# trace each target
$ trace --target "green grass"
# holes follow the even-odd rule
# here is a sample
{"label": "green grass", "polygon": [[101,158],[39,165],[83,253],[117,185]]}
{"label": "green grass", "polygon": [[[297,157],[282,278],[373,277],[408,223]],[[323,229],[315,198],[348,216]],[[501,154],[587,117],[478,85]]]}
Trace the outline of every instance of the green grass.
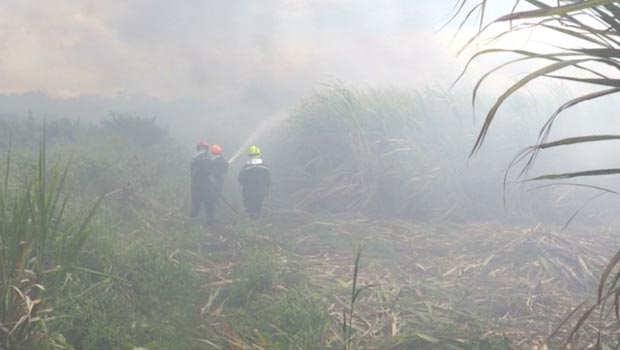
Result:
{"label": "green grass", "polygon": [[255,344],[265,349],[284,350],[292,349],[309,350],[319,350],[328,349],[328,333],[332,320],[327,311],[327,304],[319,295],[302,286],[281,290],[277,293],[261,294],[242,309],[238,309],[237,313],[234,317],[237,321],[234,327],[235,332],[244,344]]}
{"label": "green grass", "polygon": [[64,191],[67,169],[62,169],[57,165],[48,170],[46,156],[45,139],[43,139],[39,154],[38,161],[30,174],[15,188],[10,187],[11,179],[11,152],[9,148],[2,178],[3,186],[0,191],[0,344],[9,349],[52,348],[61,340],[48,330],[47,322],[55,317],[54,308],[59,302],[62,285],[77,259],[81,250],[92,231],[87,227],[101,201],[96,203],[76,225],[66,225],[67,221],[64,215],[71,197]]}
{"label": "green grass", "polygon": [[[110,272],[115,274],[115,278],[105,280],[94,286],[89,275],[77,274],[66,287],[66,305],[64,311],[69,317],[65,318],[60,326],[77,349],[124,349],[130,347],[140,347],[164,349],[192,349],[193,339],[202,320],[199,306],[206,296],[200,288],[200,280],[188,263],[173,261],[159,249],[144,241],[140,241],[123,248],[116,246],[117,251],[115,261],[109,268]],[[88,290],[88,293],[74,293]]]}

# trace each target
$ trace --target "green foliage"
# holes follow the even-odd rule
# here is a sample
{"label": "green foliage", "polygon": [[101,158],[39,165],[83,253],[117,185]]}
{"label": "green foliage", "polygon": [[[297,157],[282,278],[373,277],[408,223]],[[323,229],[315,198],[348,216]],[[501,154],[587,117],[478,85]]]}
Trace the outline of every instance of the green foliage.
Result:
{"label": "green foliage", "polygon": [[79,253],[91,232],[87,227],[99,203],[96,204],[79,224],[73,227],[64,226],[64,216],[70,197],[64,190],[67,170],[62,171],[58,165],[47,171],[45,141],[43,141],[35,170],[15,189],[9,187],[11,172],[10,149],[3,177],[3,186],[0,190],[0,277],[0,345],[8,349],[51,348],[60,341],[49,332],[46,323],[55,316],[54,310],[64,278],[76,262]]}
{"label": "green foliage", "polygon": [[350,303],[349,309],[343,311],[343,336],[344,350],[348,350],[352,349],[353,335],[353,319],[356,301],[357,301],[363,291],[369,288],[375,287],[377,285],[369,285],[358,287],[358,276],[360,267],[361,251],[361,247],[358,247],[358,249],[354,263],[352,285]]}
{"label": "green foliage", "polygon": [[[0,191],[0,268],[3,278],[0,285],[1,309],[0,349],[60,348],[93,349],[132,349],[137,346],[152,349],[193,349],[198,326],[202,324],[200,279],[186,260],[175,260],[169,254],[175,249],[174,240],[188,228],[177,225],[179,212],[170,207],[181,208],[185,199],[182,181],[178,181],[178,169],[185,169],[175,147],[166,144],[160,139],[157,145],[135,142],[126,129],[121,136],[118,130],[60,120],[49,124],[53,134],[48,140],[48,154],[72,153],[71,166],[46,170],[45,149],[39,155],[38,167],[32,167],[30,145],[23,136],[31,133],[29,124],[18,120],[10,123],[12,131],[17,131],[17,156],[7,164]],[[101,206],[97,217],[88,228],[79,219],[87,203],[111,190]],[[149,222],[156,218],[162,222],[155,232]],[[70,198],[65,187],[74,190]],[[172,215],[176,220],[167,220]]]}
{"label": "green foliage", "polygon": [[280,350],[298,349],[303,350],[317,350],[328,349],[328,332],[331,322],[330,316],[327,312],[327,306],[323,300],[304,287],[294,287],[275,294],[263,294],[247,305],[246,309],[242,310],[236,317],[239,321],[235,328],[236,332],[241,335],[245,342],[257,344],[265,349]]}
{"label": "green foliage", "polygon": [[246,305],[260,294],[267,293],[275,286],[281,269],[279,265],[278,257],[273,248],[269,249],[254,247],[247,248],[243,262],[235,272],[234,276],[239,282],[228,292],[231,304],[241,306]]}
{"label": "green foliage", "polygon": [[[196,336],[196,330],[201,323],[200,303],[204,296],[200,289],[199,278],[186,262],[173,261],[158,248],[143,241],[137,241],[124,248],[117,244],[115,246],[114,263],[107,268],[117,275],[95,284],[91,275],[82,273],[74,275],[71,282],[65,286],[65,313],[71,316],[63,320],[60,328],[77,349],[124,349],[138,347],[161,349],[192,349],[192,336]],[[101,237],[92,244],[97,249],[105,245],[106,238]],[[96,254],[104,255],[110,253],[104,249]],[[92,262],[92,257],[83,259]]]}
{"label": "green foliage", "polygon": [[465,348],[468,350],[506,350],[515,349],[512,343],[506,336],[496,335],[492,335],[485,338],[472,340],[468,342]]}
{"label": "green foliage", "polygon": [[101,124],[105,129],[123,137],[128,140],[131,140],[141,146],[145,147],[149,147],[163,143],[168,140],[169,136],[168,131],[160,127],[156,122],[156,118],[145,119],[141,117],[117,113],[112,113],[108,119],[101,120]]}

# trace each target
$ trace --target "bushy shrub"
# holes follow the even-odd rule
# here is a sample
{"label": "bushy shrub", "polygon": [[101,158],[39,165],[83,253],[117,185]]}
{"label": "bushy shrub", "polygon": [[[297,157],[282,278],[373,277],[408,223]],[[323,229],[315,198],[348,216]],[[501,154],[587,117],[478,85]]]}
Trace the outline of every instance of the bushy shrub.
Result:
{"label": "bushy shrub", "polygon": [[115,113],[111,113],[109,118],[101,120],[101,124],[103,128],[134,142],[142,146],[151,146],[161,144],[169,139],[168,131],[157,124],[156,118],[144,118],[127,114]]}

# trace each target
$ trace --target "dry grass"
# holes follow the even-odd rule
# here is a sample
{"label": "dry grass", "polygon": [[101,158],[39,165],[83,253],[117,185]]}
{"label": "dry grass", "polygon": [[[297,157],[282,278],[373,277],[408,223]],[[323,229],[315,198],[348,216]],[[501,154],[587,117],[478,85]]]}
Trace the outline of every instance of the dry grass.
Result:
{"label": "dry grass", "polygon": [[[347,219],[325,222],[312,220],[305,216],[299,216],[294,220],[291,213],[282,213],[283,221],[275,218],[273,222],[288,222],[268,227],[250,229],[242,238],[230,236],[226,239],[227,256],[232,258],[240,240],[276,246],[275,254],[286,269],[301,272],[307,277],[309,288],[328,300],[327,308],[332,320],[327,344],[342,343],[341,328],[344,310],[350,307],[352,269],[357,243],[364,245],[357,285],[379,285],[361,293],[355,305],[355,314],[350,325],[353,329],[350,348],[367,349],[426,349],[472,349],[474,339],[495,343],[498,349],[513,343],[519,348],[528,349],[544,340],[583,298],[595,296],[594,287],[602,269],[614,252],[613,247],[620,240],[611,232],[595,232],[577,231],[560,233],[539,228],[502,228],[493,224],[445,225],[418,224],[401,221],[389,222]],[[209,262],[203,272],[213,280],[208,286],[230,286],[243,282],[232,278],[236,261],[223,259]],[[572,321],[558,331],[549,344],[556,344],[567,338]],[[285,282],[276,282],[266,292],[275,296],[290,287]],[[212,307],[217,318],[226,319],[224,308]],[[245,347],[229,345],[233,349],[259,349],[246,340]],[[248,339],[239,334],[236,339]]]}

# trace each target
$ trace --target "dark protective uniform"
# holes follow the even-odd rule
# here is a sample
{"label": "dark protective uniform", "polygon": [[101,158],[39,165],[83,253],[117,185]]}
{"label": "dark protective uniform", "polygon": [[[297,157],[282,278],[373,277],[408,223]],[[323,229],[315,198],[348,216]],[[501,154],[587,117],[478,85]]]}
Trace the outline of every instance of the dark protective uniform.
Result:
{"label": "dark protective uniform", "polygon": [[229,163],[223,156],[219,155],[213,158],[212,166],[214,167],[212,172],[214,181],[214,191],[215,189],[214,198],[214,203],[218,202],[223,187],[224,181],[225,176],[228,170]]}
{"label": "dark protective uniform", "polygon": [[227,173],[229,164],[227,160],[223,156],[219,155],[213,158],[213,177],[218,191],[221,191],[226,173]]}
{"label": "dark protective uniform", "polygon": [[270,181],[270,172],[267,166],[263,163],[262,159],[254,158],[247,162],[241,170],[238,177],[238,181],[242,188],[242,194],[246,211],[251,217],[255,218],[259,216],[262,208],[262,204],[269,191]]}
{"label": "dark protective uniform", "polygon": [[199,213],[203,205],[204,207],[207,221],[211,221],[213,217],[216,193],[215,189],[213,173],[213,161],[208,152],[202,152],[193,157],[191,164],[192,209],[191,216],[196,217]]}

